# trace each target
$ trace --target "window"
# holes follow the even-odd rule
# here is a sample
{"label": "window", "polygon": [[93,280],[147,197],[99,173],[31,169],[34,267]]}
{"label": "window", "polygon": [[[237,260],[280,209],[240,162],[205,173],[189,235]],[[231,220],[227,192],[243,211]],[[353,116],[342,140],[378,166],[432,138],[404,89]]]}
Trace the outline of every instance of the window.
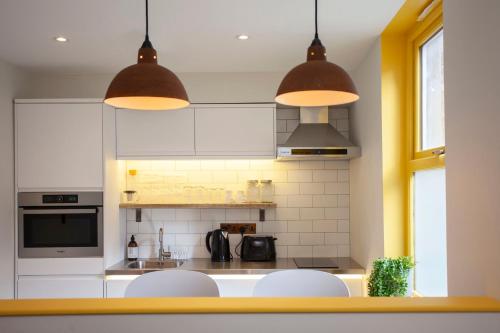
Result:
{"label": "window", "polygon": [[434,10],[422,23],[417,26],[408,39],[413,61],[410,79],[412,105],[411,110],[411,132],[408,139],[410,152],[410,157],[408,173],[409,191],[410,222],[409,235],[410,252],[413,256],[416,264],[414,274],[414,289],[417,294],[425,296],[447,296],[446,225],[445,156],[444,78],[443,73],[444,64],[443,53],[443,37],[445,33],[442,27],[442,13]]}
{"label": "window", "polygon": [[420,125],[421,129],[420,138],[420,146],[422,150],[425,150],[444,146],[445,141],[444,134],[444,86],[443,63],[443,31],[442,29],[420,47],[421,75],[421,96]]}

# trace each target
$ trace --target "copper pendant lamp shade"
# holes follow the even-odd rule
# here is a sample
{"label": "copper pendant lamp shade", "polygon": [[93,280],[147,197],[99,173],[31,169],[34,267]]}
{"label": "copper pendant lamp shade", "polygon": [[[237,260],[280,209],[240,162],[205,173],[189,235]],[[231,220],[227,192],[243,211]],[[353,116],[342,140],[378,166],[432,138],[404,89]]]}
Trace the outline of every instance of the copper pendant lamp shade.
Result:
{"label": "copper pendant lamp shade", "polygon": [[112,81],[108,88],[104,102],[115,107],[122,108],[142,110],[161,110],[176,109],[187,107],[190,103],[185,89],[178,77],[171,71],[157,64],[157,55],[156,51],[149,40],[148,31],[148,5],[146,0],[146,37],[144,42],[138,52],[137,64],[127,67],[118,73]]}
{"label": "copper pendant lamp shade", "polygon": [[359,95],[351,78],[341,67],[326,60],[326,50],[318,37],[317,28],[317,0],[315,0],[316,33],[314,39],[307,52],[307,61],[295,67],[285,76],[280,85],[274,101],[283,105],[312,107],[344,104],[351,103],[359,99]]}

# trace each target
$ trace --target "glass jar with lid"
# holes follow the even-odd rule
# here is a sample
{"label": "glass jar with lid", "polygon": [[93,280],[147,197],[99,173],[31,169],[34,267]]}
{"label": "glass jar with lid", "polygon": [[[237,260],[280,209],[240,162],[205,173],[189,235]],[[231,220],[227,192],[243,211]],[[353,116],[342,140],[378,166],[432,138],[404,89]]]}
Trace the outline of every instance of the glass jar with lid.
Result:
{"label": "glass jar with lid", "polygon": [[258,180],[247,180],[246,196],[247,202],[258,202],[260,198],[260,190],[258,185]]}
{"label": "glass jar with lid", "polygon": [[273,188],[272,180],[260,180],[260,201],[265,203],[269,203],[273,202],[274,191]]}

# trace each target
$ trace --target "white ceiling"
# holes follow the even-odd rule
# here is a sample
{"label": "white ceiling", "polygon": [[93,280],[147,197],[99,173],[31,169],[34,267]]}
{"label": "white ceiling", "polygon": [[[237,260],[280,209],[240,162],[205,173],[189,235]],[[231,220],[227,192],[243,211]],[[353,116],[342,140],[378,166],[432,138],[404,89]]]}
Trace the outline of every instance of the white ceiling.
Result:
{"label": "white ceiling", "polygon": [[[314,0],[150,0],[150,38],[158,52],[160,64],[178,72],[276,72],[285,71],[305,60],[306,50],[314,35]],[[144,0],[0,0],[0,59],[33,71],[75,74],[90,73],[111,73],[136,62],[136,53],[144,38]],[[338,64],[349,70],[355,68],[374,41],[402,5],[403,0],[319,0],[319,29],[320,37],[327,49],[329,60]],[[65,35],[71,40],[64,44],[55,42],[52,38],[58,35]],[[234,37],[239,34],[249,34],[250,40],[240,41]]]}

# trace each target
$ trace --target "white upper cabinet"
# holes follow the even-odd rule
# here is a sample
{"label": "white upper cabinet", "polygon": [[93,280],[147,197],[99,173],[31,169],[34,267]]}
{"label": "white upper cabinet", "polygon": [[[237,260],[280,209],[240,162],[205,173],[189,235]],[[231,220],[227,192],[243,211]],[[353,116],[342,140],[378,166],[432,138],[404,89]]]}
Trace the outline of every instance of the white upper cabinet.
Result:
{"label": "white upper cabinet", "polygon": [[275,108],[272,106],[243,106],[196,107],[195,119],[196,127],[196,154],[199,156],[219,156],[223,157],[228,156],[257,157],[262,156],[275,157]]}
{"label": "white upper cabinet", "polygon": [[194,141],[194,110],[191,108],[163,111],[142,111],[122,109],[116,109],[117,152],[118,159],[157,157],[193,156],[195,154]]}
{"label": "white upper cabinet", "polygon": [[103,187],[102,146],[102,103],[56,103],[28,104],[16,103],[15,111],[16,119],[16,139],[17,185],[20,190],[41,189],[82,189],[87,188],[98,189]]}
{"label": "white upper cabinet", "polygon": [[188,158],[263,157],[275,158],[275,108],[273,104],[259,105],[251,105],[193,105],[187,109],[164,111],[140,111],[120,109],[116,109],[117,153],[117,159],[146,159],[151,158],[162,159]]}

